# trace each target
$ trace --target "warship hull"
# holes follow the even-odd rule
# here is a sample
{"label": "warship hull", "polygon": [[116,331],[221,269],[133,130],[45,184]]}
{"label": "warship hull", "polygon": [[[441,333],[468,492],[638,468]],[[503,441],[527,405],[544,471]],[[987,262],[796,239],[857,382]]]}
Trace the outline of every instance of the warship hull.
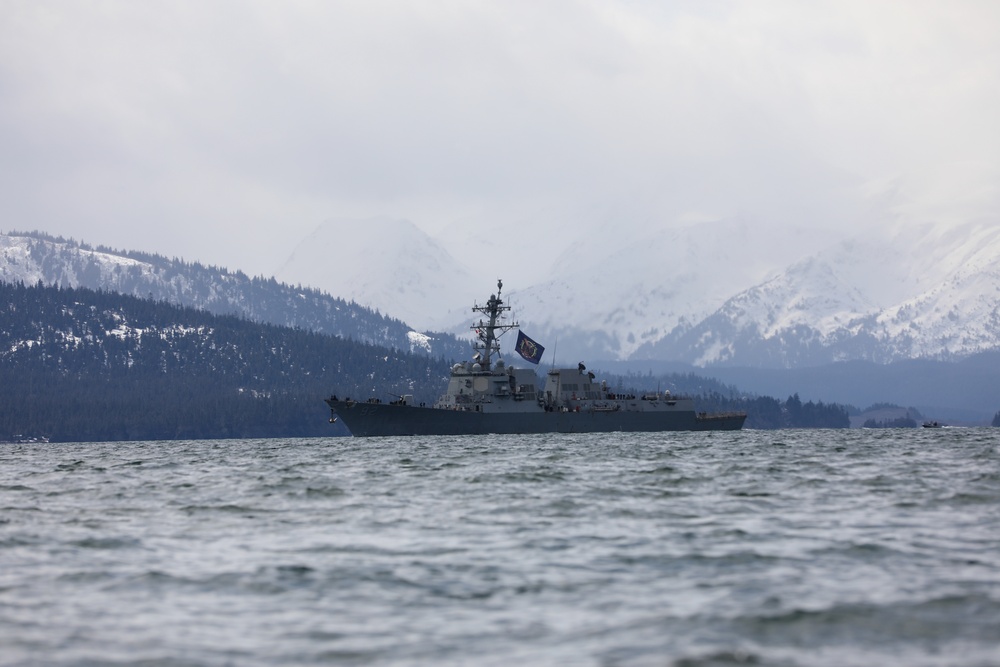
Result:
{"label": "warship hull", "polygon": [[746,413],[703,414],[688,410],[666,411],[593,411],[483,412],[441,409],[429,407],[348,401],[327,399],[333,419],[341,419],[355,437],[434,435],[528,434],[543,433],[581,433],[740,430],[746,418]]}

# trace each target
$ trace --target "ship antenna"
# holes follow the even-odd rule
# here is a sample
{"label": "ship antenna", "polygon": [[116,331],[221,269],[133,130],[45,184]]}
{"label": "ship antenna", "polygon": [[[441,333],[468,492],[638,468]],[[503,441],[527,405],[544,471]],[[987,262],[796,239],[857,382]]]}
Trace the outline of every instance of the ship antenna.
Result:
{"label": "ship antenna", "polygon": [[504,322],[504,313],[510,310],[501,297],[502,287],[502,280],[498,279],[496,294],[492,295],[485,305],[473,305],[473,311],[485,316],[485,321],[481,318],[478,326],[473,325],[477,340],[473,344],[473,349],[482,354],[480,362],[485,370],[492,369],[492,357],[494,353],[498,358],[501,356],[499,339],[506,331],[518,327],[517,322]]}

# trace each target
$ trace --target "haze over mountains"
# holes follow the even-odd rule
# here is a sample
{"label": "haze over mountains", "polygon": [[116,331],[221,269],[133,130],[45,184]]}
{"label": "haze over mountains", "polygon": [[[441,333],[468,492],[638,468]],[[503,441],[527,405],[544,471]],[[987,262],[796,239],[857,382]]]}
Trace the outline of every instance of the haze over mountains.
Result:
{"label": "haze over mountains", "polygon": [[[596,260],[598,239],[582,239],[550,263],[560,278],[518,289],[502,250],[484,242],[481,274],[462,273],[442,246],[411,224],[384,219],[369,226],[380,252],[327,244],[339,241],[335,224],[321,228],[286,265],[283,278],[292,282],[292,268],[312,267],[319,283],[327,270],[338,286],[355,284],[357,301],[402,299],[417,317],[452,313],[455,334],[467,335],[472,300],[482,302],[496,289],[495,276],[504,278],[504,292],[526,332],[547,347],[542,365],[587,363],[590,367],[618,373],[691,372],[732,384],[744,391],[865,406],[883,401],[916,407],[929,417],[982,424],[1000,407],[998,321],[997,231],[988,225],[970,226],[946,236],[933,231],[893,236],[891,243],[857,239],[833,243],[769,274],[769,265],[799,249],[828,243],[817,236],[783,241],[746,222],[698,228],[622,246]],[[0,234],[0,281],[80,286],[129,294],[343,337],[454,360],[469,357],[469,342],[446,332],[423,331],[392,316],[391,304],[372,309],[318,290],[150,254],[114,251],[38,234]],[[396,268],[395,281],[378,281],[381,261]],[[734,292],[736,280],[752,283],[751,287]],[[351,270],[367,278],[350,283]],[[829,365],[830,359],[854,362]]]}
{"label": "haze over mountains", "polygon": [[[548,278],[530,285],[520,281],[506,258],[512,244],[483,239],[482,249],[457,259],[446,249],[447,241],[430,237],[408,221],[384,219],[330,222],[319,227],[280,268],[278,279],[315,286],[400,318],[415,326],[464,333],[472,299],[484,300],[500,276],[519,320],[528,333],[565,359],[666,360],[693,364],[787,368],[863,359],[880,363],[916,358],[951,360],[1000,347],[1000,226],[988,221],[947,226],[898,226],[890,230],[844,238],[834,233],[777,233],[744,219],[709,223],[668,230],[619,225],[568,231],[566,249],[556,250],[540,273]],[[342,232],[345,224],[372,230],[361,242]]]}
{"label": "haze over mountains", "polygon": [[276,272],[276,278],[283,282],[316,287],[334,295],[349,294],[346,298],[399,319],[420,330],[444,330],[454,328],[469,317],[471,304],[476,297],[484,298],[483,292],[495,288],[495,279],[489,274],[484,278],[456,259],[440,244],[424,233],[411,222],[382,217],[363,220],[333,219],[324,223],[302,241]]}
{"label": "haze over mountains", "polygon": [[[577,230],[537,273],[548,277],[533,284],[511,266],[511,239],[482,239],[481,247],[458,258],[445,245],[406,220],[381,218],[366,220],[332,220],[318,227],[282,264],[274,281],[140,253],[114,253],[56,240],[6,234],[0,237],[0,279],[87,286],[164,299],[226,313],[237,312],[261,321],[309,328],[402,347],[425,344],[431,352],[464,357],[465,348],[454,338],[468,336],[472,302],[485,300],[502,277],[507,298],[524,330],[551,351],[545,362],[650,360],[677,362],[700,367],[729,366],[792,368],[852,360],[886,363],[908,359],[954,360],[1000,348],[1000,226],[980,221],[946,228],[901,226],[889,232],[841,239],[832,234],[780,235],[743,219],[670,230],[607,227]],[[432,344],[416,332],[445,332]],[[249,295],[269,281],[269,297]],[[345,233],[345,226],[362,227],[366,234]]]}

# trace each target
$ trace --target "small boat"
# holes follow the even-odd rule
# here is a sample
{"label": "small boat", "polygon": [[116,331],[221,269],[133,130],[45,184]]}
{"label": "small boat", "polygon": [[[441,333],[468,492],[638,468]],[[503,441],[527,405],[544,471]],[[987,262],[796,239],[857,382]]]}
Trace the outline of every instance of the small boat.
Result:
{"label": "small boat", "polygon": [[[746,418],[746,412],[696,413],[693,398],[673,395],[669,392],[647,392],[640,396],[612,391],[581,363],[571,368],[554,368],[546,372],[545,386],[538,388],[535,368],[514,368],[500,357],[500,336],[520,325],[506,322],[506,312],[510,310],[501,297],[502,281],[498,281],[496,293],[483,305],[474,305],[472,309],[483,317],[471,327],[474,335],[472,360],[453,364],[446,392],[431,406],[414,404],[413,395],[404,395],[393,401],[339,399],[334,395],[325,400],[331,410],[330,423],[341,420],[355,437],[381,436],[499,434],[740,430]],[[544,351],[543,347],[519,331],[515,351],[531,364],[538,365]]]}
{"label": "small boat", "polygon": [[923,428],[941,428],[945,425],[937,421],[925,421],[922,425]]}

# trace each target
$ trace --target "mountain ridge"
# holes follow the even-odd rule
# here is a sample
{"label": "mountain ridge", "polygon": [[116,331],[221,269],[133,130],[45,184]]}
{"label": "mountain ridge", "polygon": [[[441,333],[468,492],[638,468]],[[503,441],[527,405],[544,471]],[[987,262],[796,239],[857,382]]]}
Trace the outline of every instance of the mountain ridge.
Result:
{"label": "mountain ridge", "polygon": [[[676,230],[649,229],[645,238],[633,229],[603,229],[589,237],[584,227],[552,261],[553,278],[522,286],[505,254],[486,243],[477,258],[490,280],[482,279],[411,222],[386,217],[359,221],[330,220],[300,244],[300,251],[284,263],[289,281],[314,269],[313,280],[341,276],[336,284],[300,286],[139,253],[107,251],[101,257],[84,244],[76,257],[73,242],[12,234],[0,235],[0,276],[104,288],[227,312],[237,312],[260,321],[297,326],[456,359],[468,356],[469,304],[482,299],[497,277],[505,277],[507,301],[523,328],[550,351],[547,363],[599,359],[676,361],[706,368],[719,366],[792,368],[855,360],[885,363],[914,358],[953,360],[1000,348],[1000,228],[986,220],[950,226],[897,226],[862,237],[796,235],[786,248],[774,230],[740,219],[694,225]],[[395,316],[403,309],[444,326],[418,331]],[[378,310],[346,300],[358,289]],[[362,245],[352,245],[357,227],[365,227]]]}
{"label": "mountain ridge", "polygon": [[[693,373],[720,381],[744,391],[767,396],[802,395],[804,400],[834,401],[861,406],[868,403],[888,401],[916,406],[933,418],[983,424],[995,411],[1000,401],[995,389],[995,378],[1000,375],[1000,352],[971,357],[961,362],[939,362],[916,360],[883,364],[855,361],[825,366],[785,370],[718,366],[703,368],[675,362],[651,361],[611,362],[594,359],[587,364],[592,368],[605,370],[626,369],[629,376],[636,371],[645,376],[648,368],[673,366],[672,372]],[[148,328],[113,317],[101,325],[102,335],[114,346],[117,339],[123,343],[144,336]],[[76,245],[63,247],[57,255],[44,254],[57,266],[80,266],[71,261]],[[162,329],[157,335],[178,336],[201,335],[196,328]],[[15,341],[38,339],[31,336],[15,336],[8,349],[31,347],[32,343],[21,344]],[[73,334],[72,341],[83,340],[92,333]],[[186,264],[174,264],[173,269],[183,274]],[[52,359],[60,359],[59,349],[54,349],[49,353]],[[0,278],[0,287],[17,283]],[[382,348],[406,350],[396,344]],[[140,261],[141,253],[130,259]],[[295,291],[295,300],[302,300]],[[559,357],[565,362],[566,354]]]}
{"label": "mountain ridge", "polygon": [[[1000,313],[995,305],[1000,287],[1000,226],[986,220],[947,225],[897,223],[861,235],[778,229],[746,219],[734,218],[672,228],[652,224],[578,224],[552,251],[546,278],[531,284],[519,284],[498,253],[483,252],[478,261],[510,284],[509,299],[522,326],[564,359],[655,359],[679,361],[703,367],[727,365],[788,368],[857,359],[886,363],[910,358],[955,359],[1000,347]],[[366,279],[391,283],[394,267],[405,266],[414,284],[478,283],[454,257],[421,268],[408,247],[432,248],[439,243],[407,221],[380,219],[386,240]],[[461,337],[465,308],[473,294],[450,285],[422,293],[422,308],[435,308],[440,328]],[[409,306],[394,300],[390,287],[368,288],[383,295],[380,307],[394,314]],[[343,255],[364,255],[354,251],[350,234],[338,236]],[[409,239],[393,250],[391,237]]]}
{"label": "mountain ridge", "polygon": [[384,346],[452,359],[463,358],[469,345],[449,335],[415,331],[405,323],[374,310],[313,288],[279,283],[275,278],[249,277],[241,272],[173,259],[145,252],[120,251],[34,232],[0,233],[0,281],[44,284],[105,290],[197,308],[219,315],[235,314],[257,322],[299,328]]}
{"label": "mountain ridge", "polygon": [[368,308],[379,309],[420,330],[447,330],[463,318],[474,298],[479,295],[472,271],[410,221],[380,217],[359,220],[334,218],[327,220],[301,241],[274,276],[284,282],[325,287],[331,293],[350,294],[350,299]]}
{"label": "mountain ridge", "polygon": [[[786,271],[727,300],[716,312],[689,330],[679,331],[644,353],[648,357],[664,356],[667,350],[700,366],[723,365],[756,365],[764,367],[797,367],[851,360],[866,360],[881,363],[911,359],[955,360],[1000,348],[1000,229],[969,226],[966,234],[950,245],[933,245],[941,239],[928,234],[908,239],[898,237],[859,249],[856,238],[793,264]],[[923,256],[924,262],[882,261],[892,256],[905,258]],[[865,292],[866,282],[875,283],[875,289]]]}

